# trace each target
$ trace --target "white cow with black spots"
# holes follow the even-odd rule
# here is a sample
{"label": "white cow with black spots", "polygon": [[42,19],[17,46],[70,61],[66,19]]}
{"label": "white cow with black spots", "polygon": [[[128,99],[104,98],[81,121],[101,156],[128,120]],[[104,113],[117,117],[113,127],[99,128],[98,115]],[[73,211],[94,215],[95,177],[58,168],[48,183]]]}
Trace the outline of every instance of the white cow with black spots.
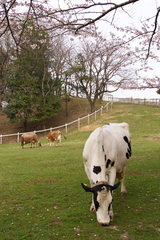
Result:
{"label": "white cow with black spots", "polygon": [[93,193],[91,206],[90,210],[94,211],[95,209],[96,213],[98,222],[102,225],[108,225],[110,221],[114,216],[112,207],[112,203],[113,199],[112,192],[115,189],[119,186],[120,182],[115,184],[116,177],[117,179],[122,180],[121,187],[121,193],[126,195],[126,190],[124,180],[125,169],[131,155],[131,146],[129,129],[129,125],[126,123],[111,123],[98,128],[92,132],[85,144],[83,152],[84,165],[86,173],[90,182],[91,187],[89,187],[84,184],[81,186],[88,192]]}

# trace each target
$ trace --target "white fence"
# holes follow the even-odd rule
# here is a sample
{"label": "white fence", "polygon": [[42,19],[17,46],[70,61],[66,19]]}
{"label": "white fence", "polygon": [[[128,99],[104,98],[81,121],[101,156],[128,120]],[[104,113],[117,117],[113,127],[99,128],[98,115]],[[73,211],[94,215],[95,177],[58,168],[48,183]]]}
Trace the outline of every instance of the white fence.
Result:
{"label": "white fence", "polygon": [[[61,129],[64,128],[66,133],[68,132],[69,126],[74,125],[72,124],[77,125],[78,130],[79,130],[83,121],[86,120],[86,124],[88,124],[89,125],[91,121],[96,120],[98,114],[102,115],[103,111],[104,111],[108,112],[109,108],[109,105],[112,108],[113,101],[109,101],[106,105],[101,107],[101,108],[97,110],[93,113],[78,119],[69,123],[63,124],[65,125],[55,127],[51,127],[48,129],[41,130],[35,131],[31,131],[37,134],[38,133],[43,133],[47,134],[47,132],[52,131],[57,129]],[[16,134],[0,135],[0,144],[3,144],[3,140],[5,137],[9,137],[13,139],[12,140],[6,142],[20,142],[20,136],[24,133],[14,133]]]}
{"label": "white fence", "polygon": [[[79,130],[81,126],[85,119],[85,124],[87,124],[89,125],[91,121],[96,120],[98,114],[102,115],[104,109],[107,113],[110,105],[111,109],[112,107],[113,102],[122,102],[136,104],[151,105],[155,105],[159,107],[160,107],[160,99],[145,99],[121,98],[113,98],[113,96],[109,94],[105,96],[105,100],[108,101],[106,105],[102,107],[93,113],[81,118],[79,118],[76,120],[69,123],[63,124],[65,125],[55,127],[51,127],[48,129],[43,130],[33,131],[34,133],[47,134],[47,132],[52,131],[58,129],[62,129],[64,128],[65,133],[67,133],[69,129],[69,127],[73,125],[77,127],[78,129]],[[4,141],[2,140],[6,137],[8,137],[12,138],[12,141],[8,140],[7,143],[12,142],[19,142],[20,140],[20,136],[24,133],[17,133],[13,134],[5,135],[0,135],[0,144],[3,144]]]}
{"label": "white fence", "polygon": [[135,104],[147,105],[151,105],[158,106],[160,107],[160,99],[149,99],[143,98],[145,99],[135,98],[130,97],[132,98],[113,98],[113,96],[111,95],[107,98],[111,101],[116,102],[123,102]]}

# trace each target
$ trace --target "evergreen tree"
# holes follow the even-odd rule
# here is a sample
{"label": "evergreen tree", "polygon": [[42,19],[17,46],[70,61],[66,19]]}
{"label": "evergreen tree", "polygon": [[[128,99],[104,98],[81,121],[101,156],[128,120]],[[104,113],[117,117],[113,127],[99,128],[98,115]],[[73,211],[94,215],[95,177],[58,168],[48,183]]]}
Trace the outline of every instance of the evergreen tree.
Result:
{"label": "evergreen tree", "polygon": [[61,102],[60,97],[55,94],[56,90],[55,79],[52,78],[52,74],[50,68],[52,60],[53,62],[49,35],[43,29],[39,30],[35,29],[33,21],[27,25],[20,53],[17,55],[16,59],[11,62],[8,70],[7,77],[7,90],[5,96],[8,103],[7,107],[4,110],[8,117],[13,121],[18,121],[24,123],[25,130],[27,122],[32,121],[44,119],[52,116],[58,113],[61,109]]}

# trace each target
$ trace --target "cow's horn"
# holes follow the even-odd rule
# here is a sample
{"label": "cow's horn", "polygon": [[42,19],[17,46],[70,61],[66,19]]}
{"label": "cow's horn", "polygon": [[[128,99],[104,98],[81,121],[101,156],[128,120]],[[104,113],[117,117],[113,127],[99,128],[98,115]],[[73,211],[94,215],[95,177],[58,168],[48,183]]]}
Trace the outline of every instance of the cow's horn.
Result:
{"label": "cow's horn", "polygon": [[84,189],[86,192],[92,192],[92,188],[87,186],[86,184],[81,183],[81,185]]}
{"label": "cow's horn", "polygon": [[111,187],[113,191],[114,190],[117,188],[118,188],[119,184],[120,186],[120,181],[115,184],[115,185]]}

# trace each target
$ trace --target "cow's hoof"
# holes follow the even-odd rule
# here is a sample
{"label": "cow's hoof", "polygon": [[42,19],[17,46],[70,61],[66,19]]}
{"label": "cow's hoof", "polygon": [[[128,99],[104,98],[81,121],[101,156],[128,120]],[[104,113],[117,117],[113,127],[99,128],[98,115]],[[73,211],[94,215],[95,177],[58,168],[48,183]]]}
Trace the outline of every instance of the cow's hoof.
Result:
{"label": "cow's hoof", "polygon": [[126,195],[127,193],[127,191],[125,190],[121,192],[121,195]]}
{"label": "cow's hoof", "polygon": [[95,207],[93,206],[91,206],[90,209],[90,211],[95,211]]}
{"label": "cow's hoof", "polygon": [[100,225],[103,226],[108,226],[110,224],[105,222],[103,223],[101,223],[100,221]]}
{"label": "cow's hoof", "polygon": [[114,214],[111,214],[110,217],[111,220],[115,219],[114,218]]}

